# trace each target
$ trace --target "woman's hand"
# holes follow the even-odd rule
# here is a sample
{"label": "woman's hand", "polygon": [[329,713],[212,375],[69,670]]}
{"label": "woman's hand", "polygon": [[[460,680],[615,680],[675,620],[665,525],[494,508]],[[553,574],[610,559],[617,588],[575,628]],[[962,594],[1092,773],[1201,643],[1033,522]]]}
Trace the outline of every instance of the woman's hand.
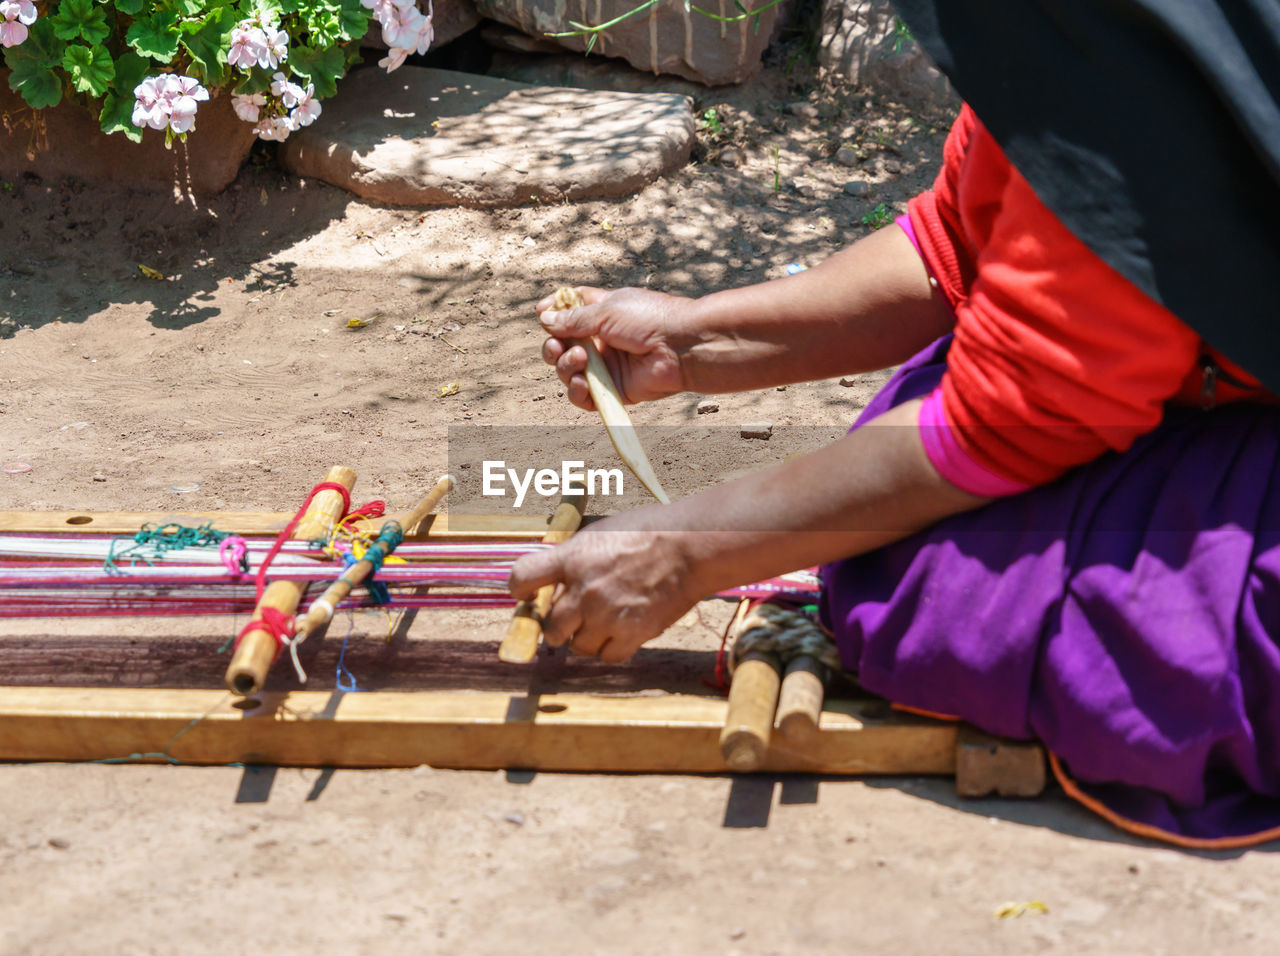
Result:
{"label": "woman's hand", "polygon": [[686,390],[680,357],[681,312],[692,300],[632,287],[611,291],[588,287],[577,288],[587,305],[563,311],[552,311],[552,297],[547,297],[536,305],[540,321],[550,336],[542,347],[543,360],[554,366],[572,404],[588,411],[595,410],[584,375],[587,362],[586,350],[573,342],[592,336],[625,402],[634,403],[653,400]]}
{"label": "woman's hand", "polygon": [[597,656],[610,663],[628,660],[644,642],[658,635],[677,620],[702,596],[689,593],[690,576],[678,533],[625,529],[629,515],[603,521],[580,532],[564,544],[520,558],[513,568],[509,581],[510,592],[518,599],[531,598],[542,585],[557,584],[556,598],[543,624],[544,639],[551,646],[567,645],[576,655]]}

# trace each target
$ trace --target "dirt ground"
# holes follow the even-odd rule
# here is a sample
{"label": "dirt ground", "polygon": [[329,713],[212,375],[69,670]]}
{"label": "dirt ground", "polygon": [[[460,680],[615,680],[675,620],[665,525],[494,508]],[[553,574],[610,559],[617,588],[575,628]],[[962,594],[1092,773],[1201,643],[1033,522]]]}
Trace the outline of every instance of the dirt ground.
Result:
{"label": "dirt ground", "polygon": [[[0,184],[0,463],[29,463],[30,471],[0,474],[0,509],[291,510],[331,464],[351,464],[361,475],[356,494],[408,508],[442,471],[472,462],[456,448],[476,445],[531,459],[560,456],[558,443],[608,457],[597,424],[565,403],[553,372],[540,361],[531,304],[559,284],[640,285],[691,295],[781,275],[789,263],[812,264],[898,211],[935,173],[947,120],[774,67],[742,89],[704,94],[697,112],[715,108],[720,127],[704,131],[695,163],[625,200],[492,211],[373,207],[325,184],[286,177],[263,150],[222,197],[205,202],[33,179]],[[0,953],[279,952],[838,952],[1271,952],[1280,863],[1267,848],[1241,853],[1184,853],[1130,839],[1053,792],[1038,801],[956,801],[950,780],[579,775],[75,765],[0,765]],[[681,496],[839,435],[885,375],[843,386],[833,380],[719,398],[719,412],[699,417],[693,395],[634,410],[668,491]],[[0,681],[22,684],[43,641],[132,637],[132,663],[106,673],[68,667],[69,682],[198,685],[222,666],[211,652],[238,624],[200,620],[134,626],[12,620],[0,626]],[[409,641],[447,632],[490,661],[504,614],[420,615]],[[658,647],[694,649],[708,670],[723,607],[671,632]],[[354,671],[367,680],[379,652],[378,621],[360,623]],[[1049,912],[997,920],[1001,903],[1043,900]],[[776,426],[769,442],[739,439],[738,425],[766,420]],[[332,668],[320,666],[311,686],[328,689]],[[841,145],[855,150],[853,168],[834,160]],[[871,184],[862,197],[844,191],[851,179]],[[178,650],[148,659],[149,640]]]}

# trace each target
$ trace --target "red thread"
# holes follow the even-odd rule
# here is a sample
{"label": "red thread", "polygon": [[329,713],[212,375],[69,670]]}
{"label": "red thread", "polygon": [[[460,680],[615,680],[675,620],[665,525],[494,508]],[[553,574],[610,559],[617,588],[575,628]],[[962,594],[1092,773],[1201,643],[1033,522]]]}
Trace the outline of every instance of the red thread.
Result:
{"label": "red thread", "polygon": [[359,507],[350,511],[346,515],[347,518],[359,517],[364,518],[375,518],[383,516],[386,510],[386,501],[379,499],[374,499]]}
{"label": "red thread", "polygon": [[[315,496],[323,491],[336,491],[341,494],[343,502],[341,517],[347,514],[351,504],[350,492],[344,485],[334,482],[321,482],[312,489],[293,518],[280,533],[260,565],[256,578],[256,603],[260,603],[266,586],[266,573],[271,563],[282,547],[284,542],[292,537],[293,533]],[[250,631],[262,631],[268,633],[275,640],[278,652],[285,644],[286,638],[292,636],[294,624],[292,616],[270,607],[260,608],[260,616],[249,622],[236,638],[236,647]]]}

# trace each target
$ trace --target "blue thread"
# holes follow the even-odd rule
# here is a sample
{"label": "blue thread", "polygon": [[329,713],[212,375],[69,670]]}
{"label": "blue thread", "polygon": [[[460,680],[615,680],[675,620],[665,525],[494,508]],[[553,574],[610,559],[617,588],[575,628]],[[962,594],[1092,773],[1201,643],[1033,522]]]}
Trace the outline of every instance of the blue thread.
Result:
{"label": "blue thread", "polygon": [[346,650],[354,627],[349,623],[348,630],[341,647],[340,654],[335,673],[335,683],[338,690],[349,693],[364,692],[359,687],[353,674],[346,668],[344,663]]}

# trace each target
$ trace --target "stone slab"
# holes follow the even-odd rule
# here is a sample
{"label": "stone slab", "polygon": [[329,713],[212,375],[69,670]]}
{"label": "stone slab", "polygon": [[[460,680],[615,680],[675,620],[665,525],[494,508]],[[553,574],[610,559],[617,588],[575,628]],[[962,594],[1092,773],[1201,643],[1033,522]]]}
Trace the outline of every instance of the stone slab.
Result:
{"label": "stone slab", "polygon": [[295,134],[281,147],[282,162],[292,174],[318,178],[371,200],[397,205],[490,207],[627,195],[687,162],[696,135],[690,100],[680,95],[589,91],[521,84],[473,74],[406,66],[390,74],[366,68],[347,77],[317,123]]}

